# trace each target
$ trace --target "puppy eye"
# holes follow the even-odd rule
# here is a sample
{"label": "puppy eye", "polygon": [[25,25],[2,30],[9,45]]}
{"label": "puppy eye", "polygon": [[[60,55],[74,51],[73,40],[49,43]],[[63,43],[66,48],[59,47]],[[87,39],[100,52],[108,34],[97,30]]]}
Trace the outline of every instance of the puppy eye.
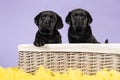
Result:
{"label": "puppy eye", "polygon": [[44,18],[48,16],[47,15],[45,14],[40,17]]}
{"label": "puppy eye", "polygon": [[43,15],[39,18],[43,20],[44,20],[47,15]]}
{"label": "puppy eye", "polygon": [[77,17],[78,15],[79,14],[74,14],[73,17]]}
{"label": "puppy eye", "polygon": [[56,20],[55,19],[51,19],[51,22],[55,22]]}
{"label": "puppy eye", "polygon": [[53,16],[50,16],[50,18],[53,18]]}
{"label": "puppy eye", "polygon": [[56,21],[57,20],[56,17],[52,16],[50,16],[50,18],[51,20]]}
{"label": "puppy eye", "polygon": [[82,14],[81,13],[81,17],[86,18],[86,16]]}

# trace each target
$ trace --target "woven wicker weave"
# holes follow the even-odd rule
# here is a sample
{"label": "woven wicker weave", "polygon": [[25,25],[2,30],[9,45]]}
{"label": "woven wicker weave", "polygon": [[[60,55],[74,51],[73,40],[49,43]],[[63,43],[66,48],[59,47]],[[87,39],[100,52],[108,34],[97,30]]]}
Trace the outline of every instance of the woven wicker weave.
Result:
{"label": "woven wicker weave", "polygon": [[26,71],[27,72],[33,73],[36,69],[37,70],[40,65],[44,65],[45,67],[50,69],[54,71],[58,71],[62,72],[66,70],[68,68],[79,68],[86,74],[93,74],[97,73],[95,72],[104,68],[107,68],[109,70],[113,69],[114,70],[120,71],[120,44],[48,44],[42,47],[36,47],[30,44],[23,44],[18,46],[19,56],[19,67]]}

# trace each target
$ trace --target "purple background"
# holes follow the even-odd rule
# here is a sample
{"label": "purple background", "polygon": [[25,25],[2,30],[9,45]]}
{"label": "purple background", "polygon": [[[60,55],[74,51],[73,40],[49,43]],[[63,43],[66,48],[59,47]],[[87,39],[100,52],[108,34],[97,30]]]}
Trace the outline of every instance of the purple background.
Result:
{"label": "purple background", "polygon": [[62,17],[64,24],[64,28],[63,28],[60,30],[59,30],[62,36],[62,39],[63,43],[68,43],[67,33],[68,27],[68,26],[65,22],[65,18],[69,11],[76,8],[82,8],[88,11],[92,15],[93,19],[93,21],[91,25],[92,27],[92,31],[94,35],[97,39],[100,42],[104,43],[105,39],[108,38],[110,43],[119,43],[120,41],[120,37],[118,37],[118,36],[120,32],[120,0],[77,0],[0,0],[0,65],[4,67],[15,66],[17,66],[18,62],[18,56],[17,45],[22,44],[28,44],[26,43],[32,44],[34,40],[35,32],[36,34],[37,29],[36,25],[34,23],[34,17],[40,12],[44,10],[51,10],[56,12]]}

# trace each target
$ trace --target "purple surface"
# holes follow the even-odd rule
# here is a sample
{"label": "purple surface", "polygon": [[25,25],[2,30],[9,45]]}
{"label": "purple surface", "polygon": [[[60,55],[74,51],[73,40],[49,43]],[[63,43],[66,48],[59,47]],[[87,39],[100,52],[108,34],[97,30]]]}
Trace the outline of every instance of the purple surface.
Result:
{"label": "purple surface", "polygon": [[68,43],[67,33],[68,27],[68,26],[65,22],[65,18],[68,12],[76,8],[81,8],[87,10],[92,15],[93,19],[93,21],[91,25],[92,27],[92,31],[94,35],[97,39],[100,42],[104,43],[105,39],[108,38],[110,43],[119,43],[120,41],[119,33],[120,31],[120,4],[120,0],[93,0],[95,1],[87,0],[0,0],[0,43],[0,65],[4,67],[15,66],[17,66],[18,62],[18,56],[17,45],[21,44],[25,44],[27,43],[32,44],[37,28],[35,24],[34,23],[34,17],[40,12],[44,10],[52,10],[58,13],[62,17],[64,24],[64,28],[60,30],[61,36],[62,34],[62,39],[63,43]]}

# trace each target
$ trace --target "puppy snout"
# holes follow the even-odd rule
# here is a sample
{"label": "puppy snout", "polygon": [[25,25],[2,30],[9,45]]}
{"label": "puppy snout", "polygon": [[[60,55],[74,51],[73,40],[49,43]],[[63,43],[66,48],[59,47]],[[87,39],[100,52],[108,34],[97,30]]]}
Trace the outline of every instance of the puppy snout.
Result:
{"label": "puppy snout", "polygon": [[47,21],[45,22],[50,21],[50,17],[46,17],[45,19]]}
{"label": "puppy snout", "polygon": [[40,31],[41,34],[45,34],[48,35],[52,34],[52,31],[47,27],[43,27]]}
{"label": "puppy snout", "polygon": [[84,24],[83,19],[79,17],[78,19],[77,17],[76,24],[79,25],[83,25]]}
{"label": "puppy snout", "polygon": [[52,23],[48,20],[47,20],[43,22],[43,25],[48,26]]}
{"label": "puppy snout", "polygon": [[76,20],[77,18],[77,20],[81,20],[81,16],[77,16]]}
{"label": "puppy snout", "polygon": [[45,21],[43,22],[47,25],[51,23],[49,22],[51,22],[49,17],[46,17]]}

